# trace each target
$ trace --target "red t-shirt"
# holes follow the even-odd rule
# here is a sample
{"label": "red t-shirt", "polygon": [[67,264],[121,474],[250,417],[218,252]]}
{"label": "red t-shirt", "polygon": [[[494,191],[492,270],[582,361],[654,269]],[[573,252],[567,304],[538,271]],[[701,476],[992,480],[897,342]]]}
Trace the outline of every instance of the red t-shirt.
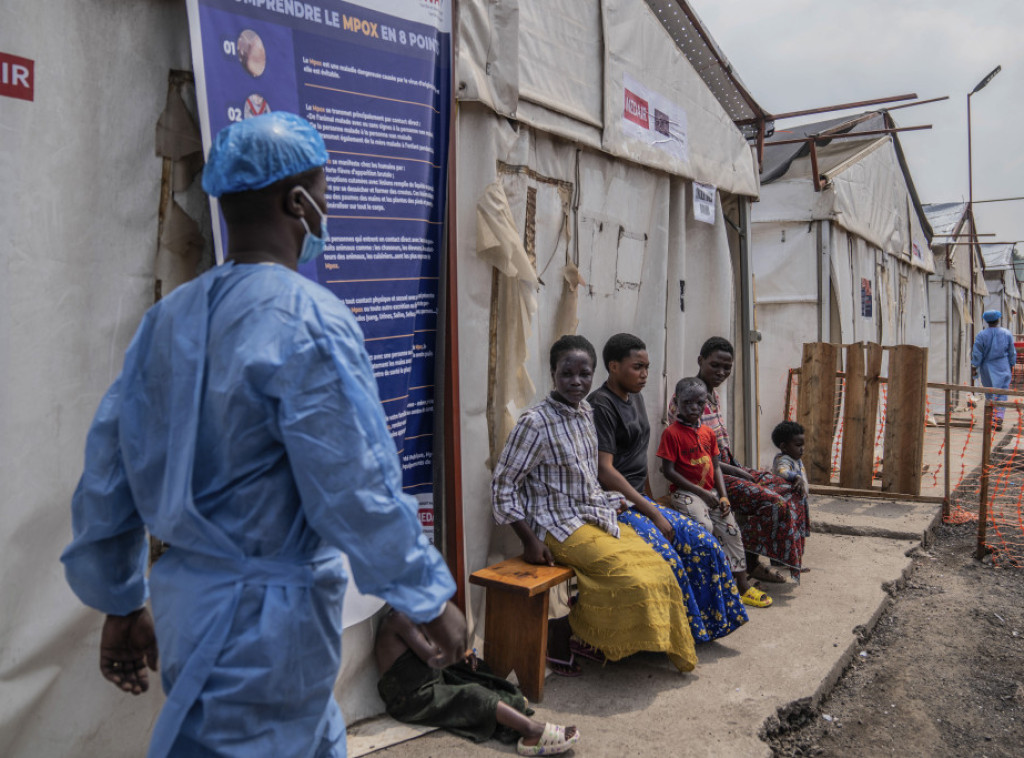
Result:
{"label": "red t-shirt", "polygon": [[[711,490],[715,488],[714,469],[714,458],[720,455],[715,433],[707,426],[703,425],[695,429],[676,421],[663,431],[657,453],[658,458],[671,461],[679,474],[689,481],[705,489]],[[670,484],[671,491],[676,491],[677,485]]]}

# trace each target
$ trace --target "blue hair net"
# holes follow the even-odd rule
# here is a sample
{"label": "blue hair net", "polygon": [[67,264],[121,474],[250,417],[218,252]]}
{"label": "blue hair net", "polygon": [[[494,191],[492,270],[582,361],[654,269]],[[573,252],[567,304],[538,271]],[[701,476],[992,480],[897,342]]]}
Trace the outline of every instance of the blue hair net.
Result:
{"label": "blue hair net", "polygon": [[286,178],[327,164],[328,156],[322,137],[308,121],[294,114],[283,112],[274,112],[234,123],[221,130],[214,139],[204,171],[202,181],[203,188],[209,196],[218,197],[224,194],[260,189]]}
{"label": "blue hair net", "polygon": [[983,313],[983,320],[987,322],[994,322],[999,321],[1002,315],[1001,311],[997,310],[988,310]]}

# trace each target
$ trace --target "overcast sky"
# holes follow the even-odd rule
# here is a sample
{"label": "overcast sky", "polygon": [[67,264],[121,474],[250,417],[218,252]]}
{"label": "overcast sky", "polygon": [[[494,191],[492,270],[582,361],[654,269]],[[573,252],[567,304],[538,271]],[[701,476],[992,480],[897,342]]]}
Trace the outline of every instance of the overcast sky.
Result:
{"label": "overcast sky", "polygon": [[[1020,127],[1024,122],[1024,3],[1020,0],[857,0],[848,3],[837,0],[689,0],[756,100],[769,112],[785,112],[914,92],[924,99],[948,94],[951,100],[894,111],[898,126],[933,124],[932,131],[902,133],[901,139],[919,195],[924,203],[963,200],[968,196],[966,94],[998,64],[1003,70],[986,88],[972,97],[974,200],[1024,195],[1024,149]],[[980,231],[998,234],[991,240],[1024,240],[1024,201],[975,205]],[[809,120],[832,118],[840,114],[826,114]],[[798,120],[779,122],[781,128]]]}

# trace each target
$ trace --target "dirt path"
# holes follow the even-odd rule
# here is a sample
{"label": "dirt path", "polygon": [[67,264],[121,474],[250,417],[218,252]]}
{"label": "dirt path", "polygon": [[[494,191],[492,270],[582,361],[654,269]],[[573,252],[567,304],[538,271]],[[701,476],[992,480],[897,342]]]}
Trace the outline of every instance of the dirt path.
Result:
{"label": "dirt path", "polygon": [[894,592],[895,601],[864,641],[858,655],[818,711],[799,709],[765,736],[777,758],[848,756],[957,757],[1018,758],[1024,754],[1024,569],[998,569],[973,559],[975,523],[958,526],[939,526],[931,549],[918,552],[914,572],[904,587]]}

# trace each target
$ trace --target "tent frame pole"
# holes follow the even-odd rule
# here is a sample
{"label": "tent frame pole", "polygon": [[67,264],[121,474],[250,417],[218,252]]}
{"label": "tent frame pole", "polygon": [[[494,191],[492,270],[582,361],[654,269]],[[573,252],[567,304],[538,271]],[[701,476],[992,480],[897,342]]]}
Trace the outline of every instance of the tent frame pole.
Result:
{"label": "tent frame pole", "polygon": [[750,255],[750,199],[743,196],[737,196],[740,275],[741,355],[743,369],[743,409],[745,433],[744,438],[744,460],[750,465],[758,465],[758,422],[759,400],[757,393],[757,376],[754,358],[754,343],[760,340],[760,335],[754,328],[754,306],[752,270]]}

